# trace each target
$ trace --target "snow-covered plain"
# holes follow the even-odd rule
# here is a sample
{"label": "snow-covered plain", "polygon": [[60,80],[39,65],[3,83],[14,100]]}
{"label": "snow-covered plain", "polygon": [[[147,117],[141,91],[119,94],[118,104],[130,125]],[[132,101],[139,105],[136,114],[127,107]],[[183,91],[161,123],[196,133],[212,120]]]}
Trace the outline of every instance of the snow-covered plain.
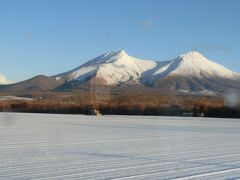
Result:
{"label": "snow-covered plain", "polygon": [[0,113],[0,179],[111,179],[235,179],[240,178],[240,119],[234,119],[186,118],[166,117],[111,116],[96,117],[92,116],[74,115],[18,114],[16,113]]}

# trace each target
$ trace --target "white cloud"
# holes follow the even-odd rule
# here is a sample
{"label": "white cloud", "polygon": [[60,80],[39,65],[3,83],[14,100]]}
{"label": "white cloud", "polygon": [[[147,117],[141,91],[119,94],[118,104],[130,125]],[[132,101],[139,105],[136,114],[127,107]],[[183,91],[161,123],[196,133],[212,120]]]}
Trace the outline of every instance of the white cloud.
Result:
{"label": "white cloud", "polygon": [[9,80],[4,76],[4,75],[0,74],[0,84],[9,84],[13,82]]}

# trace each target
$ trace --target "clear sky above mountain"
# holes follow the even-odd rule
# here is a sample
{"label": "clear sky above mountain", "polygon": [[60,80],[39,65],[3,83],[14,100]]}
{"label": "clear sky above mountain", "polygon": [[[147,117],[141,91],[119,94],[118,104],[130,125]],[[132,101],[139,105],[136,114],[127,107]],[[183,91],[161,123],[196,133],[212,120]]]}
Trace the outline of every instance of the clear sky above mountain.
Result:
{"label": "clear sky above mountain", "polygon": [[158,60],[168,60],[192,50],[201,52],[207,57],[235,71],[240,72],[240,13],[239,9],[240,5],[240,0],[122,0],[20,0],[0,0],[0,73],[4,74],[9,79],[15,82],[26,79],[38,74],[53,75],[69,70],[107,51],[124,49],[129,54],[138,58]]}

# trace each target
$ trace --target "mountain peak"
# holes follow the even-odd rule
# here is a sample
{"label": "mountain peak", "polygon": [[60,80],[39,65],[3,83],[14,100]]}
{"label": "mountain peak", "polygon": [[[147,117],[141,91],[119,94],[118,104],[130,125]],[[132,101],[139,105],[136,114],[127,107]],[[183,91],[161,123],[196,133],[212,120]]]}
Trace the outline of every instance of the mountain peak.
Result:
{"label": "mountain peak", "polygon": [[202,54],[196,51],[191,51],[185,54],[180,55],[180,59],[185,60],[193,60],[206,59]]}
{"label": "mountain peak", "polygon": [[101,59],[100,62],[101,63],[106,63],[115,62],[119,60],[125,60],[129,59],[129,55],[123,50],[119,50],[121,51],[113,52],[115,51],[111,51],[107,53],[106,53],[103,55],[102,56],[100,59]]}
{"label": "mountain peak", "polygon": [[128,56],[128,55],[124,50],[119,50],[121,51],[117,51],[115,54],[115,55],[122,56]]}
{"label": "mountain peak", "polygon": [[[240,75],[208,59],[198,52],[193,51],[179,56],[173,60],[157,62],[157,61],[138,59],[127,54],[123,49],[119,51],[111,51],[103,54],[70,71],[56,75],[56,76],[39,78],[39,76],[28,81],[21,82],[16,85],[0,86],[0,91],[2,87],[6,91],[13,89],[22,91],[22,89],[26,90],[33,89],[52,89],[63,90],[67,89],[72,90],[90,85],[92,86],[96,85],[113,86],[126,86],[133,85],[151,87],[156,87],[165,91],[187,92],[191,93],[206,92],[217,92],[222,93],[232,89],[235,90],[239,90]],[[6,84],[6,78],[0,74],[0,84]]]}
{"label": "mountain peak", "polygon": [[112,51],[107,52],[100,56],[88,62],[92,63],[96,63],[99,64],[103,63],[107,63],[115,61],[120,58],[128,57],[128,54],[123,50],[121,50],[116,52]]}
{"label": "mountain peak", "polygon": [[227,68],[208,59],[198,52],[193,51],[182,55],[173,60],[171,67],[172,68],[170,73],[168,74],[172,74],[180,76],[191,77],[205,78],[206,77],[211,78],[215,78],[234,79],[239,78],[239,75],[236,73]]}
{"label": "mountain peak", "polygon": [[[81,66],[75,69],[65,73],[55,76],[56,77],[61,77],[68,83],[80,83],[89,81],[89,79],[97,80],[97,79],[102,81],[101,83],[105,85],[139,84],[149,85],[154,83],[162,80],[160,79],[170,78],[197,79],[198,82],[203,81],[207,79],[225,79],[234,80],[240,77],[240,76],[228,69],[220,65],[209,60],[198,52],[192,51],[185,54],[181,55],[174,59],[169,61],[160,62],[148,60],[144,60],[133,57],[128,55],[123,49],[119,51],[111,51],[104,54],[94,59],[89,61]],[[200,86],[204,87],[204,84]]]}

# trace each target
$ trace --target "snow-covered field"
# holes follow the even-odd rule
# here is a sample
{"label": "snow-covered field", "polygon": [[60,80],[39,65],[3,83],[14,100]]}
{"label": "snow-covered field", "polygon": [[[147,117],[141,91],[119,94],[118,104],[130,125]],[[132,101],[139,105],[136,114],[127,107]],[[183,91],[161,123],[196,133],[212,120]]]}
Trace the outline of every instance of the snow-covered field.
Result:
{"label": "snow-covered field", "polygon": [[0,179],[104,179],[235,179],[240,178],[240,119],[214,119],[155,117],[119,116],[107,116],[99,117],[76,115],[55,115],[33,114],[22,114],[0,113]]}

